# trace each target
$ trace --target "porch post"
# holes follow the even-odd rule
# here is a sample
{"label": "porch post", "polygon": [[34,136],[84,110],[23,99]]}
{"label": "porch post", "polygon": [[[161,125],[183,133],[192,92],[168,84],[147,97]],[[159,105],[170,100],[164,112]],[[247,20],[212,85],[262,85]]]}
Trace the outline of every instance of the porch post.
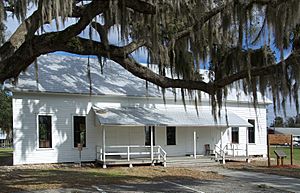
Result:
{"label": "porch post", "polygon": [[106,168],[106,162],[105,164],[106,158],[106,154],[105,156],[106,152],[106,140],[105,142],[106,135],[105,137],[106,133],[106,130],[104,126],[102,129],[102,144],[103,148],[102,146],[103,152],[103,168]]}
{"label": "porch post", "polygon": [[246,126],[246,157],[249,157],[249,149],[248,136],[248,129]]}
{"label": "porch post", "polygon": [[223,149],[223,142],[222,138],[223,134],[222,127],[220,130],[221,135],[220,133],[221,137],[220,142],[220,147],[222,151]]}
{"label": "porch post", "polygon": [[155,126],[150,126],[150,140],[151,152],[150,151],[151,158],[151,165],[154,165],[153,160],[154,162],[154,158],[153,149],[154,149],[153,144],[153,127]]}
{"label": "porch post", "polygon": [[221,143],[220,141],[221,145],[220,143],[221,151],[220,151],[222,154],[222,164],[225,164],[225,149],[223,149],[223,141],[222,137],[224,132],[223,131],[221,127]]}
{"label": "porch post", "polygon": [[193,139],[194,144],[193,142],[194,148],[194,159],[196,159],[196,151],[197,153],[196,146],[196,139],[197,141],[196,135],[196,131],[195,129],[193,133],[193,137],[194,141]]}

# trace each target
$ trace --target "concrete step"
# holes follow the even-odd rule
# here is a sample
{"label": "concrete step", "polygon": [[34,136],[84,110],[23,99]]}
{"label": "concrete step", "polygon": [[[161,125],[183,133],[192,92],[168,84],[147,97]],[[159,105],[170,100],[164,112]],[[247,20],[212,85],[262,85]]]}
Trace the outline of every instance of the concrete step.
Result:
{"label": "concrete step", "polygon": [[173,160],[167,159],[167,163],[211,163],[216,161],[213,159],[205,159],[204,161],[204,159],[188,160]]}
{"label": "concrete step", "polygon": [[205,167],[212,166],[216,166],[220,164],[219,162],[214,162],[210,163],[170,163],[172,164],[168,163],[167,164],[166,163],[167,167]]}
{"label": "concrete step", "polygon": [[192,157],[170,157],[168,158],[167,159],[167,166],[172,167],[198,167],[207,166],[218,165],[219,163],[209,157],[197,157],[197,159],[195,159]]}
{"label": "concrete step", "polygon": [[[226,155],[225,160],[226,161],[246,161],[250,159],[249,157],[245,156],[234,156]],[[223,158],[219,157],[215,160],[218,161],[222,161],[222,159]]]}

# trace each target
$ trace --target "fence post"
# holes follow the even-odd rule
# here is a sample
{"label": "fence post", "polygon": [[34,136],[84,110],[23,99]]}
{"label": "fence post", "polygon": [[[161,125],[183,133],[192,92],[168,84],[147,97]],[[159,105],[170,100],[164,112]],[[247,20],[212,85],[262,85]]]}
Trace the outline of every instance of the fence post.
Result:
{"label": "fence post", "polygon": [[100,161],[103,161],[103,151],[101,146],[100,151]]}
{"label": "fence post", "polygon": [[224,166],[225,162],[225,152],[224,150],[222,157],[222,163]]}
{"label": "fence post", "polygon": [[130,161],[130,146],[128,146],[127,149],[127,160]]}
{"label": "fence post", "polygon": [[293,150],[293,135],[291,135],[291,140],[290,153],[290,159],[291,163],[290,161],[291,165],[293,165],[293,153],[294,155]]}

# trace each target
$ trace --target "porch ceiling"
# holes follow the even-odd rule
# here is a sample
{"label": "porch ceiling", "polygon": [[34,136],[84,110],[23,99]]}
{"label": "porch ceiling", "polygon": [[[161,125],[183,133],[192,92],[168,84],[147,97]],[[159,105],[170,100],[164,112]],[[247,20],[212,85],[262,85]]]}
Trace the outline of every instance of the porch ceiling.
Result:
{"label": "porch ceiling", "polygon": [[199,111],[198,116],[196,110],[187,110],[175,108],[169,108],[159,109],[155,108],[133,107],[107,108],[103,108],[93,107],[97,119],[101,125],[109,125],[144,126],[148,125],[151,126],[171,126],[204,127],[249,127],[253,126],[245,120],[235,114],[231,112],[227,112],[228,122],[227,124],[226,120],[225,115],[221,116],[216,123],[210,111]]}

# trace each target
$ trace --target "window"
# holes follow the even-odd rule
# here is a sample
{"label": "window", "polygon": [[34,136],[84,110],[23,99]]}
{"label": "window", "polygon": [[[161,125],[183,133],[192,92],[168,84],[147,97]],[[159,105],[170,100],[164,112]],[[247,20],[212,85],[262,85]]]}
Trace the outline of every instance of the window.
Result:
{"label": "window", "polygon": [[248,143],[255,143],[255,120],[249,119],[248,122],[253,125],[252,127],[248,127]]}
{"label": "window", "polygon": [[237,127],[233,127],[231,128],[231,132],[232,136],[231,134],[232,138],[230,139],[232,139],[232,143],[237,143],[238,145],[239,141],[239,128]]}
{"label": "window", "polygon": [[[145,144],[146,146],[150,146],[151,144],[151,126],[145,126]],[[153,145],[155,145],[155,128],[153,125]]]}
{"label": "window", "polygon": [[38,124],[39,142],[39,148],[52,148],[52,125],[51,116],[47,115],[39,115],[38,118]]}
{"label": "window", "polygon": [[167,145],[176,145],[176,127],[168,127],[166,128],[167,130],[167,134],[166,132],[167,138]]}
{"label": "window", "polygon": [[79,143],[82,144],[82,147],[86,147],[86,121],[85,116],[74,116],[73,119],[74,140],[74,147],[77,147]]}

